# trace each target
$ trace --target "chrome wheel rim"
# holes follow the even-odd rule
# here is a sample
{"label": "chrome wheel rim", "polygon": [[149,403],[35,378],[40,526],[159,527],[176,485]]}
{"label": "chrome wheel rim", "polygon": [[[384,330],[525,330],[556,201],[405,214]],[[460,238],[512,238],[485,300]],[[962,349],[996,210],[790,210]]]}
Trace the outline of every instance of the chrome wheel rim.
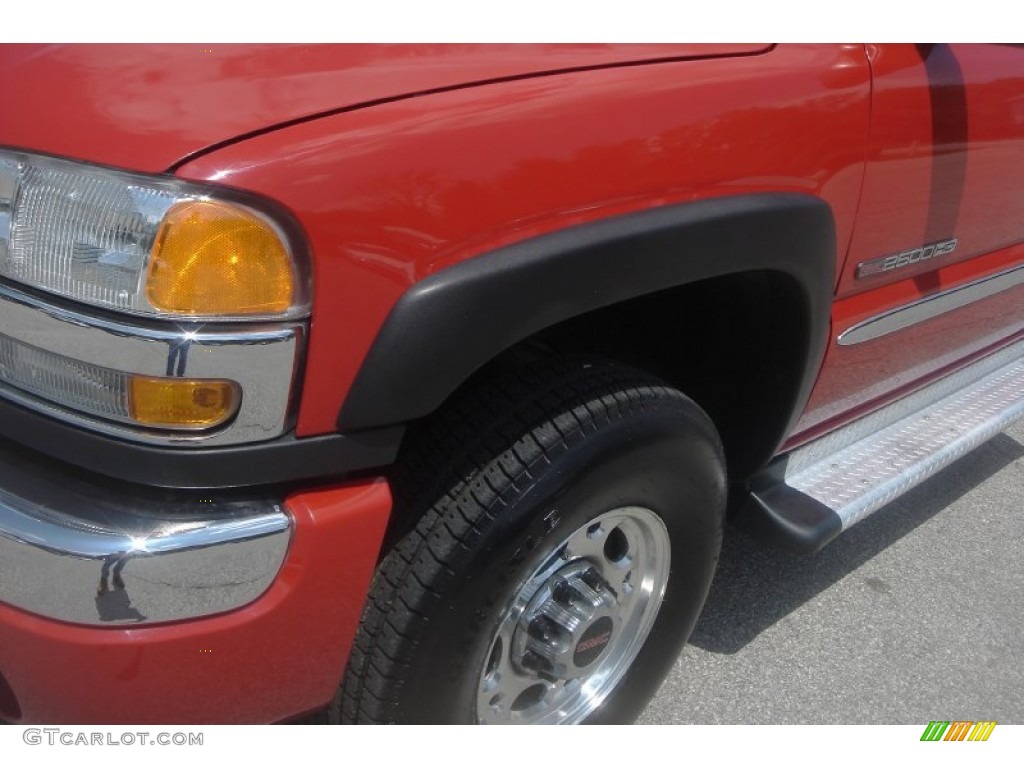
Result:
{"label": "chrome wheel rim", "polygon": [[622,680],[650,632],[662,603],[670,567],[670,540],[664,523],[653,511],[640,507],[623,507],[609,511],[577,529],[548,554],[517,589],[501,614],[480,673],[476,705],[477,722],[487,724],[513,724],[580,723],[596,710]]}

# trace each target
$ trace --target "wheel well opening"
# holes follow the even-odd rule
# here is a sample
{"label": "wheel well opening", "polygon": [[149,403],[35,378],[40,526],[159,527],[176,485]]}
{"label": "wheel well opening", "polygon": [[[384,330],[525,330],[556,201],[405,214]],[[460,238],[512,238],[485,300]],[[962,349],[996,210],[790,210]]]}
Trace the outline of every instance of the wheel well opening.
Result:
{"label": "wheel well opening", "polygon": [[487,367],[509,364],[531,354],[590,354],[618,360],[655,374],[696,401],[713,419],[724,444],[731,479],[743,480],[770,459],[788,425],[804,371],[808,330],[805,303],[797,282],[782,271],[754,271],[714,278],[664,290],[614,305],[556,324],[506,351]]}

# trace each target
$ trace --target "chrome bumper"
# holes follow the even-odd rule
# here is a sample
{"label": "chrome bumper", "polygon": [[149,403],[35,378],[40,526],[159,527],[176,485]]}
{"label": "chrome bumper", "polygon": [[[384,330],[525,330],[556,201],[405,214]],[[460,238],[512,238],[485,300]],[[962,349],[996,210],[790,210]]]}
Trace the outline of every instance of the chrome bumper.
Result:
{"label": "chrome bumper", "polygon": [[239,608],[260,596],[271,584],[282,565],[290,540],[291,520],[277,500],[254,500],[227,496],[217,499],[152,496],[146,489],[101,486],[43,460],[22,455],[12,443],[0,442],[0,601],[31,613],[67,622],[92,625],[145,624],[195,618]]}

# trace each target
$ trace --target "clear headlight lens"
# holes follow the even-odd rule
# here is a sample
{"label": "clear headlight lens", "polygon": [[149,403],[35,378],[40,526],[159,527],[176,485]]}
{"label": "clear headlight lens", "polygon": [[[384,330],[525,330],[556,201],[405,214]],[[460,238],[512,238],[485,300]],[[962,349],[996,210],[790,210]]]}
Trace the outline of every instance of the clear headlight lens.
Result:
{"label": "clear headlight lens", "polygon": [[212,199],[208,191],[175,180],[132,174],[59,159],[0,150],[0,276],[91,305],[134,314],[189,319],[277,319],[303,317],[308,313],[308,292],[302,270],[280,229],[265,214],[231,200]]}
{"label": "clear headlight lens", "polygon": [[127,398],[129,374],[75,360],[25,344],[0,333],[0,379],[16,388],[78,411],[101,417],[122,421],[130,421],[131,415]]}

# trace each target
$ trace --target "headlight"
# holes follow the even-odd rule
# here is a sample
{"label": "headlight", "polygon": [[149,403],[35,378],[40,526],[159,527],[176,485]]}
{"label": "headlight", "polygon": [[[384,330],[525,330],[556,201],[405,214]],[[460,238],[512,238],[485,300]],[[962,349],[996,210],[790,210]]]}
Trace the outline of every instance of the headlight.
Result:
{"label": "headlight", "polygon": [[195,320],[284,319],[304,317],[310,308],[306,276],[280,227],[262,212],[233,200],[215,198],[209,190],[175,180],[138,175],[58,159],[0,150],[0,276],[91,305],[132,314]]}
{"label": "headlight", "polygon": [[95,431],[137,441],[167,445],[226,445],[273,439],[290,429],[293,397],[309,315],[309,273],[299,228],[270,202],[161,176],[148,176],[28,153],[0,149],[0,397]]}

